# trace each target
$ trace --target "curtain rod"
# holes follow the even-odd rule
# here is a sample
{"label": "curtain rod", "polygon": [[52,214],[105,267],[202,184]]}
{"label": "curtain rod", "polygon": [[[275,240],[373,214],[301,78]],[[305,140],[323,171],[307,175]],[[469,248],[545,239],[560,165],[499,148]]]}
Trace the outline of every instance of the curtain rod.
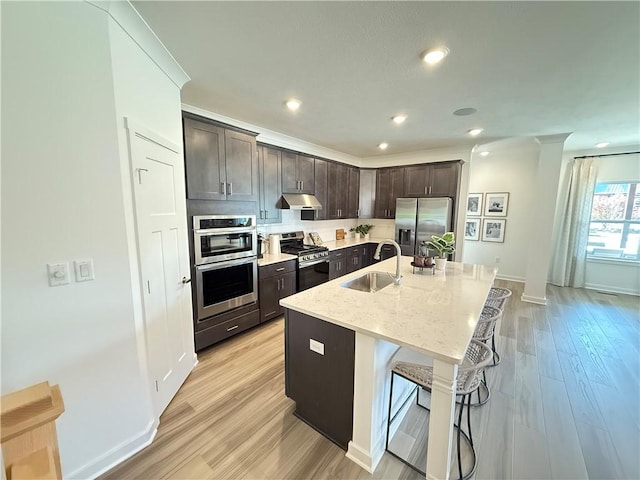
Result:
{"label": "curtain rod", "polygon": [[636,151],[634,152],[613,153],[610,154],[592,155],[574,157],[572,158],[577,159],[594,158],[603,157],[616,156],[625,155],[640,154],[640,151]]}

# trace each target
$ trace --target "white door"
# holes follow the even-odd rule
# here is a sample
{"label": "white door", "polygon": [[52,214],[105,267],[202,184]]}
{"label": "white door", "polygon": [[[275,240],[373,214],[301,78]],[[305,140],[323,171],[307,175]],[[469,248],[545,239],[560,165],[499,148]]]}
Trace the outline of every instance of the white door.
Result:
{"label": "white door", "polygon": [[190,275],[186,219],[186,208],[183,160],[176,145],[129,122],[127,124],[132,167],[132,176],[143,300],[146,348],[152,395],[157,416],[162,413],[190,372],[195,363],[191,301]]}

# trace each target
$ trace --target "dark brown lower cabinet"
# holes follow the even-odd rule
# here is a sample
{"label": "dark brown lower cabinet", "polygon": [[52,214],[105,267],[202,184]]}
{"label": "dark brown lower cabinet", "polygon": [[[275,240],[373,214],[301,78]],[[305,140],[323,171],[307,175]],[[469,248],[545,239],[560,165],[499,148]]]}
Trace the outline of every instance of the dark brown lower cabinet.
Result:
{"label": "dark brown lower cabinet", "polygon": [[329,280],[332,280],[348,273],[347,268],[347,253],[346,249],[341,249],[330,252],[329,263]]}
{"label": "dark brown lower cabinet", "polygon": [[296,266],[295,259],[266,266],[260,267],[258,272],[259,286],[260,322],[264,322],[283,314],[283,308],[279,305],[279,301],[283,298],[296,293]]}
{"label": "dark brown lower cabinet", "polygon": [[361,246],[348,248],[347,263],[346,270],[347,268],[347,274],[363,268],[362,259],[362,252],[365,248],[365,244]]}
{"label": "dark brown lower cabinet", "polygon": [[298,312],[286,309],[285,318],[285,381],[286,395],[296,402],[295,415],[346,451],[352,438],[355,347],[355,332],[350,330]]}

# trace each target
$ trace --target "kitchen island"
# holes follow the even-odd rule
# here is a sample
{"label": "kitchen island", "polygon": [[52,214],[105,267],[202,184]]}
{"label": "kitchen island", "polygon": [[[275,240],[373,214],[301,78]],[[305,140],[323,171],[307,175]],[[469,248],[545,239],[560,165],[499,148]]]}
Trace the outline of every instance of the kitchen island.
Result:
{"label": "kitchen island", "polygon": [[[281,304],[286,310],[285,358],[287,373],[287,392],[297,403],[295,383],[302,373],[312,381],[319,395],[315,398],[304,389],[309,404],[304,407],[321,413],[318,418],[326,416],[327,407],[322,400],[326,388],[334,389],[332,380],[323,385],[321,368],[340,375],[338,383],[344,386],[346,380],[352,379],[352,428],[346,456],[370,472],[374,471],[385,450],[386,422],[391,358],[399,346],[404,346],[433,358],[433,383],[427,459],[427,479],[449,479],[449,459],[451,451],[455,402],[455,380],[458,366],[462,361],[497,270],[492,267],[449,262],[445,271],[436,271],[434,276],[429,269],[414,274],[410,257],[401,257],[402,285],[392,284],[374,293],[363,292],[342,287],[343,283],[372,271],[396,272],[396,259],[392,258],[281,300]],[[341,363],[337,365],[333,352],[341,352]],[[320,431],[327,434],[302,414],[302,418]],[[346,393],[334,392],[337,397],[350,395]],[[309,356],[309,362],[298,356],[302,354]],[[337,339],[334,346],[331,339],[334,334]],[[323,367],[321,361],[333,362]],[[322,337],[325,341],[319,341],[314,335]],[[354,354],[348,356],[350,347]]]}

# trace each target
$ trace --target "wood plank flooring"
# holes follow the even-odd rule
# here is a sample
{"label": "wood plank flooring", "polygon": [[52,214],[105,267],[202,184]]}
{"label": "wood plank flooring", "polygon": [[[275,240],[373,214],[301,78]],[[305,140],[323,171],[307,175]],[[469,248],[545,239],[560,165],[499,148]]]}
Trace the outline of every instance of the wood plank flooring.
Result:
{"label": "wood plank flooring", "polygon": [[[495,283],[514,291],[497,331],[496,342],[503,362],[487,372],[492,397],[486,405],[472,409],[473,436],[480,456],[475,479],[580,479],[640,479],[640,299],[636,297],[604,294],[588,290],[548,286],[549,305],[541,306],[520,302],[523,284],[499,281]],[[162,416],[154,443],[100,478],[105,479],[311,479],[418,479],[422,477],[387,453],[372,476],[346,458],[343,451],[292,415],[294,404],[284,394],[283,320],[276,320],[200,353],[199,363]],[[424,446],[424,428],[416,428],[415,421],[410,428],[398,430],[399,440]]]}

